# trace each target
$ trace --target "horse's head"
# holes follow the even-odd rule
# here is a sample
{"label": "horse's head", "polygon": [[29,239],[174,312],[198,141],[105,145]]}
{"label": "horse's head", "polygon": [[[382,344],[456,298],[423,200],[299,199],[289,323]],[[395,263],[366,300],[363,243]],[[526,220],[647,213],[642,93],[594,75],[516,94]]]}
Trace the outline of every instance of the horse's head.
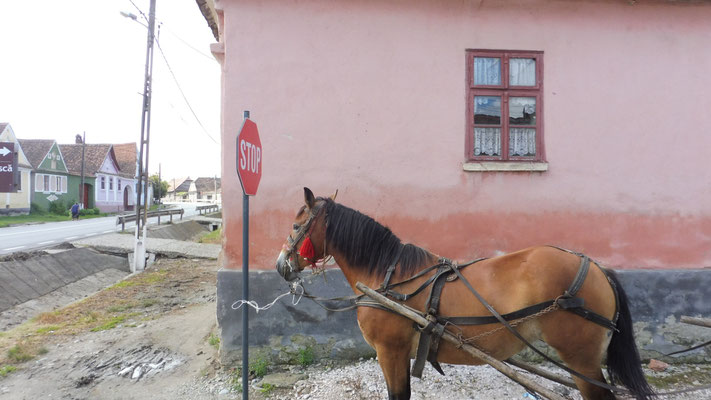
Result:
{"label": "horse's head", "polygon": [[304,188],[305,205],[298,212],[287,241],[283,246],[276,262],[276,268],[280,275],[290,282],[298,278],[298,274],[308,265],[314,265],[317,261],[326,257],[325,250],[325,236],[326,232],[325,215],[325,200],[321,198],[316,199],[310,189]]}

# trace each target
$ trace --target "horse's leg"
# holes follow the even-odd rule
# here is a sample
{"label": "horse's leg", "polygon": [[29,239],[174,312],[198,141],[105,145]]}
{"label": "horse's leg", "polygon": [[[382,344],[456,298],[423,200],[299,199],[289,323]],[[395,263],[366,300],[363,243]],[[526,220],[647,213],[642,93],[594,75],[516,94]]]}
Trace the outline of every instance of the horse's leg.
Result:
{"label": "horse's leg", "polygon": [[[610,340],[606,329],[581,321],[580,324],[561,323],[547,324],[542,329],[542,337],[544,341],[556,350],[559,356],[568,367],[590,378],[602,382],[606,382],[601,369],[602,360]],[[589,400],[601,400],[616,399],[611,391],[586,382],[578,377],[572,376],[584,399]],[[575,316],[559,314],[559,317],[578,318]]]}
{"label": "horse's leg", "polygon": [[376,347],[379,364],[383,372],[388,390],[389,400],[409,400],[411,395],[410,386],[410,368],[409,347],[398,345],[381,345]]}

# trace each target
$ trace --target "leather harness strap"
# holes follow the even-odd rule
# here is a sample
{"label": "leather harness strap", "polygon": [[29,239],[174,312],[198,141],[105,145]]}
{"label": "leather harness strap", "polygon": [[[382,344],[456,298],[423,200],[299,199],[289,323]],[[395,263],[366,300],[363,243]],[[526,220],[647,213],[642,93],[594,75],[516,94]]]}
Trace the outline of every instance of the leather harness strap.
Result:
{"label": "leather harness strap", "polygon": [[[426,360],[430,361],[432,365],[440,374],[445,375],[436,360],[441,337],[447,324],[460,325],[477,325],[501,323],[510,330],[530,347],[531,345],[510,326],[507,321],[517,320],[537,313],[555,304],[561,309],[571,312],[608,329],[617,331],[616,325],[617,311],[614,322],[584,307],[584,299],[575,296],[581,288],[588,274],[590,263],[589,257],[575,252],[581,259],[578,271],[569,288],[559,298],[540,303],[503,315],[498,314],[471,286],[461,274],[459,265],[445,258],[440,258],[435,266],[428,268],[430,270],[436,267],[437,271],[419,287],[413,292],[405,295],[391,290],[385,283],[380,287],[386,294],[399,300],[404,301],[420,293],[426,287],[431,285],[430,293],[425,304],[425,315],[430,323],[421,329],[416,355],[411,374],[416,377],[421,378]],[[493,315],[487,316],[461,317],[446,317],[437,315],[442,291],[446,282],[453,278],[462,280],[467,287]],[[613,289],[617,301],[617,291],[613,285]],[[468,266],[482,259],[463,265]],[[389,269],[387,278],[391,275]]]}

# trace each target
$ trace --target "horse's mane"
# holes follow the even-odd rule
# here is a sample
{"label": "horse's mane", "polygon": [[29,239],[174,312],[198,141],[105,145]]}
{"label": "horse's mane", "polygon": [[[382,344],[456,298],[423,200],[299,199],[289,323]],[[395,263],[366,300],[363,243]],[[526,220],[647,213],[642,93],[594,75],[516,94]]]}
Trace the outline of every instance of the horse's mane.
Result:
{"label": "horse's mane", "polygon": [[329,246],[340,252],[353,267],[367,269],[369,273],[378,276],[384,277],[389,266],[393,263],[400,252],[399,263],[399,268],[396,268],[395,275],[404,276],[409,276],[415,273],[431,255],[428,251],[411,244],[403,244],[399,238],[387,227],[383,226],[372,218],[357,211],[337,203],[328,198],[318,198],[324,202],[327,223],[326,236]]}

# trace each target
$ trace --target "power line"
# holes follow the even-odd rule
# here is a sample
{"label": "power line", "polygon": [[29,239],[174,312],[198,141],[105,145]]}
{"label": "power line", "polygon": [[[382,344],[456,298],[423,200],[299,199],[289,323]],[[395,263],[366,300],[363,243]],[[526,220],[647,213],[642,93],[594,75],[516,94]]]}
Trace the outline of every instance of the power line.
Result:
{"label": "power line", "polygon": [[[192,45],[175,33],[172,29],[164,28],[172,35],[174,36],[186,46],[204,57],[210,59],[211,61],[215,61],[214,58],[201,51]],[[139,7],[135,4],[133,0],[128,0],[147,22],[147,17]],[[160,19],[156,17],[156,19],[160,24],[165,25],[165,22]]]}
{"label": "power line", "polygon": [[166,63],[168,69],[176,85],[188,107],[197,122],[204,132],[214,143],[219,144],[208,132],[196,114],[186,96],[182,89],[182,88],[165,55],[159,41],[156,38],[156,44],[157,44],[162,57]]}
{"label": "power line", "polygon": [[[196,114],[182,89],[182,88],[173,70],[164,53],[157,36],[154,36],[155,43],[156,43],[170,73],[173,79],[185,102],[198,124],[202,129],[205,134],[216,144],[219,144],[208,132]],[[148,20],[144,12],[135,4],[133,0],[128,0],[138,11],[142,15],[144,19]],[[183,42],[187,44],[187,42]]]}

